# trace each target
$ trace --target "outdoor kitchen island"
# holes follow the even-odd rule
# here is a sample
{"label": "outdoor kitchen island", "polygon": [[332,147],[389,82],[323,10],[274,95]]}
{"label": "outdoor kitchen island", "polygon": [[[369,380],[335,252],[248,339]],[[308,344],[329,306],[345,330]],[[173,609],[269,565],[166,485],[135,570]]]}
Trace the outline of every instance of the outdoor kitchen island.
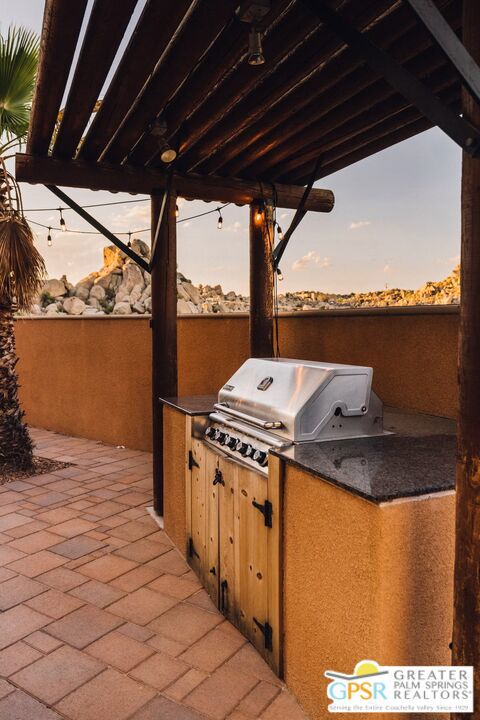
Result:
{"label": "outdoor kitchen island", "polygon": [[390,408],[384,411],[384,429],[393,433],[381,436],[301,444],[270,450],[267,475],[234,462],[219,448],[213,448],[203,437],[217,396],[164,398],[164,523],[167,531],[201,579],[217,606],[253,643],[295,695],[311,718],[325,718],[328,708],[326,669],[351,675],[358,661],[369,658],[383,665],[450,665],[452,614],[454,531],[455,424],[451,420]]}

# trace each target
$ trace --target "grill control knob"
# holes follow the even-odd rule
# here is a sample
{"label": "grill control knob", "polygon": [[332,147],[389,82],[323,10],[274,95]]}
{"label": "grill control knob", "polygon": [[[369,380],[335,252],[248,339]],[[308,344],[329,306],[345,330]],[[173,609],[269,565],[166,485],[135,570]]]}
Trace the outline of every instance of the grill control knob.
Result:
{"label": "grill control knob", "polygon": [[268,462],[268,456],[266,452],[258,450],[256,450],[253,455],[253,460],[255,461],[262,466],[266,466]]}
{"label": "grill control knob", "polygon": [[250,444],[248,444],[246,449],[245,456],[246,457],[253,457],[255,450]]}
{"label": "grill control knob", "polygon": [[252,453],[253,449],[251,445],[242,441],[239,440],[237,443],[236,448],[235,448],[242,456],[247,457]]}
{"label": "grill control knob", "polygon": [[225,440],[225,445],[231,449],[235,449],[238,440],[234,437],[228,434],[227,433]]}
{"label": "grill control knob", "polygon": [[247,451],[248,445],[248,444],[240,440],[238,440],[234,449],[242,455],[245,455]]}
{"label": "grill control knob", "polygon": [[208,426],[210,427],[207,427],[204,433],[205,437],[208,437],[213,438],[214,434],[217,431],[212,426]]}
{"label": "grill control knob", "polygon": [[223,431],[217,429],[215,432],[214,439],[218,442],[223,445],[225,441],[226,435],[226,433],[222,432]]}

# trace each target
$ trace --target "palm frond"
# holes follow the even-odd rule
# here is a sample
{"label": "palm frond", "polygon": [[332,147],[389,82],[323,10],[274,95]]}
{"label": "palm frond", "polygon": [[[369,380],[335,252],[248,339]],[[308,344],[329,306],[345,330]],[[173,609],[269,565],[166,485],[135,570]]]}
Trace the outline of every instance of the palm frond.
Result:
{"label": "palm frond", "polygon": [[30,107],[34,88],[35,76],[38,61],[39,43],[37,35],[33,32],[21,27],[9,27],[6,37],[0,37],[0,136],[5,135],[8,140],[15,138],[24,138],[27,132]]}
{"label": "palm frond", "polygon": [[0,216],[0,297],[9,300],[21,311],[29,310],[45,281],[47,276],[44,260],[34,245],[34,240],[32,232],[27,222],[22,216],[10,214]]}

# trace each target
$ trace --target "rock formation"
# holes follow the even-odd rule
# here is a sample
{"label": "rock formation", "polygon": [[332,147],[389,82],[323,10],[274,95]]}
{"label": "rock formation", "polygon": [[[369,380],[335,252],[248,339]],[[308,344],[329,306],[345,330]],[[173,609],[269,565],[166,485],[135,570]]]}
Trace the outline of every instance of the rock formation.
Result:
{"label": "rock formation", "polygon": [[[73,286],[64,275],[59,279],[50,279],[44,286],[32,311],[34,315],[56,316],[139,315],[149,314],[151,310],[151,293],[150,276],[115,246],[104,247],[104,263],[100,271],[91,273]],[[447,278],[438,282],[428,282],[418,290],[387,289],[382,291],[344,295],[314,291],[298,291],[278,296],[279,311],[284,312],[347,308],[411,305],[458,304],[460,299],[459,265]],[[196,287],[182,273],[177,273],[177,308],[179,314],[194,314],[240,312],[249,312],[249,298],[233,291],[224,293],[221,286],[200,285]],[[132,248],[148,262],[151,250],[146,243],[135,238],[131,243]]]}

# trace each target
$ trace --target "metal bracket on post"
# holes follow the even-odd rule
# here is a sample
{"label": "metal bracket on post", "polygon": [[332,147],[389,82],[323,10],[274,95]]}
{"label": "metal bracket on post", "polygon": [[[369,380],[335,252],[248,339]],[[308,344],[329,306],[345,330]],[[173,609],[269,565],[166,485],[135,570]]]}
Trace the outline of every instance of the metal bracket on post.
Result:
{"label": "metal bracket on post", "polygon": [[319,157],[316,163],[309,182],[306,186],[301,200],[289,227],[284,236],[272,253],[272,264],[274,273],[278,271],[279,265],[282,257],[285,251],[291,236],[305,216],[307,211],[304,209],[322,162],[322,158]]}
{"label": "metal bracket on post", "polygon": [[[320,21],[328,26],[366,62],[379,76],[384,78],[396,91],[402,95],[430,121],[441,129],[468,154],[475,157],[480,155],[480,133],[464,118],[456,114],[447,106],[421,81],[401,65],[387,52],[373,44],[366,34],[359,31],[328,5],[327,0],[300,0]],[[418,6],[422,3],[418,0],[414,4]]]}
{"label": "metal bracket on post", "polygon": [[173,173],[171,168],[166,178],[166,186],[163,195],[162,199],[162,203],[159,214],[157,224],[151,245],[151,249],[150,272],[153,267],[155,260],[156,250],[159,236],[167,202],[169,196],[171,191]]}
{"label": "metal bracket on post", "polygon": [[135,262],[144,270],[150,273],[150,266],[148,262],[129,247],[91,215],[87,212],[66,194],[56,186],[52,185],[46,185],[47,188],[62,201],[65,203],[81,217],[103,235],[111,242],[121,250],[131,259]]}

